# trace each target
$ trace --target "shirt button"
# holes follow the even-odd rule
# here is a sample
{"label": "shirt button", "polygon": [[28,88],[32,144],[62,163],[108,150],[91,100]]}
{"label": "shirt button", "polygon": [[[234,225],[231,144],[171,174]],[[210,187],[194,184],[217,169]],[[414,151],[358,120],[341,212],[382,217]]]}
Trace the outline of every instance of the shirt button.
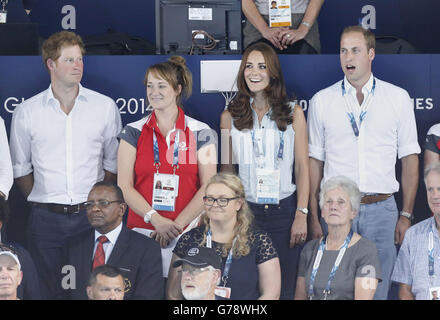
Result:
{"label": "shirt button", "polygon": [[266,204],[264,208],[266,209],[264,210],[266,210],[270,207]]}

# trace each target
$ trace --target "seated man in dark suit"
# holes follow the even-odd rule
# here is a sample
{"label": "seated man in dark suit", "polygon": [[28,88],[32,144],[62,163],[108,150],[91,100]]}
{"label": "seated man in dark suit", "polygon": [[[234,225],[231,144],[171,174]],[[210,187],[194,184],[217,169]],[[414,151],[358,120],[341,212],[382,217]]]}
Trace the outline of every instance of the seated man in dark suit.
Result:
{"label": "seated man in dark suit", "polygon": [[63,288],[62,298],[81,299],[87,299],[86,290],[91,271],[99,265],[108,264],[119,268],[123,274],[126,287],[125,300],[136,299],[162,299],[164,295],[164,287],[162,271],[161,251],[157,242],[145,236],[130,230],[122,225],[122,219],[127,207],[121,189],[112,183],[98,182],[93,187],[89,194],[85,205],[89,222],[93,228],[70,238],[65,249],[63,270],[67,267],[67,271],[73,267],[75,271],[74,286],[64,279],[60,283]]}
{"label": "seated man in dark suit", "polygon": [[9,215],[9,210],[7,202],[4,198],[0,197],[0,250],[6,246],[5,250],[11,249],[17,256],[20,262],[23,273],[23,278],[17,290],[17,295],[19,299],[26,300],[39,300],[43,298],[41,294],[39,279],[35,265],[31,256],[27,250],[17,243],[8,242],[6,239],[6,235],[3,231],[3,227],[6,223]]}
{"label": "seated man in dark suit", "polygon": [[105,264],[94,268],[91,274],[87,288],[87,295],[90,300],[124,300],[124,295],[125,287],[124,278],[121,272],[118,268]]}

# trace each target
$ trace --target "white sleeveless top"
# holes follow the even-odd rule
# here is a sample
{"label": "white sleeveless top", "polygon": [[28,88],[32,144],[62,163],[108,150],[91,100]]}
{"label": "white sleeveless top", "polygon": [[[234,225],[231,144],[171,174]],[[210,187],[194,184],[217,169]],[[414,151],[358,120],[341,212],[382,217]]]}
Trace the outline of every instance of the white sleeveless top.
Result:
{"label": "white sleeveless top", "polygon": [[[239,176],[244,186],[247,201],[256,203],[257,185],[256,168],[257,168],[253,146],[251,130],[245,129],[241,131],[234,127],[232,119],[231,133],[233,157],[233,163],[238,164],[239,170]],[[257,113],[253,110],[253,126],[254,130],[264,130],[263,136],[264,160],[265,168],[270,169],[274,168],[277,160],[277,156],[280,144],[280,131],[277,126],[276,122],[270,119],[271,109],[265,115],[259,125]],[[280,170],[280,200],[287,198],[294,193],[296,189],[296,185],[292,182],[294,158],[294,139],[295,133],[291,125],[287,125],[287,129],[284,132],[284,151],[283,158],[279,163],[278,167]],[[293,113],[294,104],[290,104]]]}

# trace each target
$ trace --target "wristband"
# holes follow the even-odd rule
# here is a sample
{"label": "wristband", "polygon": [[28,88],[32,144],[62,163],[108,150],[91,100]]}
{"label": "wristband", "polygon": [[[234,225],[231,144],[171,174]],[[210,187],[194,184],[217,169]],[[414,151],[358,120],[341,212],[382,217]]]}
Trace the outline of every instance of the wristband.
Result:
{"label": "wristband", "polygon": [[411,222],[414,218],[414,215],[410,213],[404,211],[400,211],[400,216],[402,216],[410,220]]}
{"label": "wristband", "polygon": [[153,213],[157,213],[157,211],[153,209],[152,209],[146,213],[143,219],[145,223],[149,223],[153,214]]}
{"label": "wristband", "polygon": [[304,20],[301,24],[305,25],[306,27],[311,28],[311,24],[305,21]]}

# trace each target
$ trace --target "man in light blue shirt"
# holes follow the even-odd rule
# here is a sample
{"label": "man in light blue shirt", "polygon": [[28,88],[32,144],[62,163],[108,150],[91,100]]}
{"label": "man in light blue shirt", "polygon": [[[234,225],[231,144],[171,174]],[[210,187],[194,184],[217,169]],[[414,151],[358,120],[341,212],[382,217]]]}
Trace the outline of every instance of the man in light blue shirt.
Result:
{"label": "man in light blue shirt", "polygon": [[391,280],[400,284],[399,289],[399,299],[404,300],[432,300],[434,293],[439,291],[440,287],[440,239],[439,235],[440,223],[440,161],[432,164],[425,169],[424,179],[426,187],[428,204],[434,216],[427,219],[409,228],[406,233],[396,261]]}

